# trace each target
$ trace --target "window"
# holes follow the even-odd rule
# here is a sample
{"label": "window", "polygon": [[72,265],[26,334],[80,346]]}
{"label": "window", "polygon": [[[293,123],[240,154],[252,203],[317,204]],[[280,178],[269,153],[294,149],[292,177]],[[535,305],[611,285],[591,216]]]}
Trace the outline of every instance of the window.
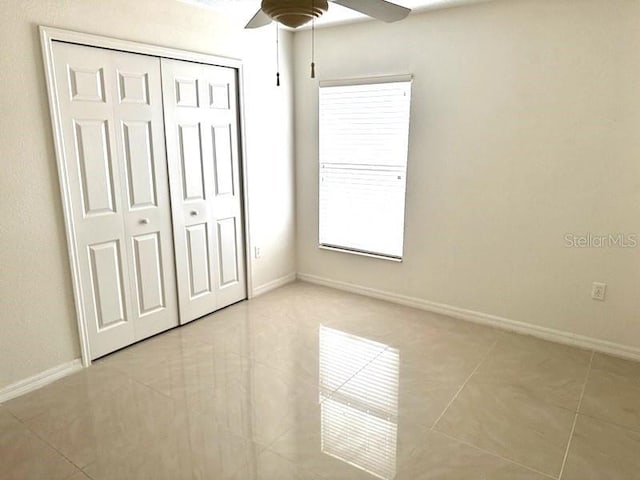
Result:
{"label": "window", "polygon": [[321,247],[374,255],[397,260],[403,257],[404,220],[411,84],[410,77],[379,80],[374,79],[355,84],[321,83],[319,98],[320,121],[319,148],[320,175],[319,224],[319,242]]}

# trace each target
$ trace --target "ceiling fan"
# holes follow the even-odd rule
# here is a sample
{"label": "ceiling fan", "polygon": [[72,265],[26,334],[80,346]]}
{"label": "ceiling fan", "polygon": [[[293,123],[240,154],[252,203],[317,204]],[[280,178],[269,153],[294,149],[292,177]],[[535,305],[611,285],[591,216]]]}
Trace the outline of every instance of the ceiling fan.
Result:
{"label": "ceiling fan", "polygon": [[[312,29],[311,79],[316,77],[314,55],[315,49],[314,20],[328,11],[330,2],[343,6],[376,19],[391,23],[405,18],[410,13],[411,9],[383,0],[262,0],[261,7],[245,27],[245,29],[254,29],[268,25],[275,21],[277,26],[281,24],[294,29],[302,26],[311,21]],[[276,85],[280,87],[279,54],[277,52],[277,62]],[[275,33],[278,35],[278,28]]]}
{"label": "ceiling fan", "polygon": [[394,22],[405,18],[411,11],[410,9],[384,0],[262,0],[261,7],[245,28],[250,29],[266,26],[274,21],[294,29],[299,27],[319,17],[329,10],[329,2],[343,6],[373,18],[387,22]]}

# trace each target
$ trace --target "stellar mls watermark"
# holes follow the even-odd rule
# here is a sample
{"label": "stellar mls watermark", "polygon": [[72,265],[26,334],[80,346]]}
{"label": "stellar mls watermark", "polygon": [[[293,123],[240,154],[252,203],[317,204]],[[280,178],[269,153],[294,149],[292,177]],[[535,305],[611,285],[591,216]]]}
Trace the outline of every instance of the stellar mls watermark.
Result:
{"label": "stellar mls watermark", "polygon": [[590,232],[585,234],[567,233],[564,237],[564,244],[566,248],[592,248],[596,249],[619,248],[635,248],[640,246],[640,235],[633,233],[596,234]]}

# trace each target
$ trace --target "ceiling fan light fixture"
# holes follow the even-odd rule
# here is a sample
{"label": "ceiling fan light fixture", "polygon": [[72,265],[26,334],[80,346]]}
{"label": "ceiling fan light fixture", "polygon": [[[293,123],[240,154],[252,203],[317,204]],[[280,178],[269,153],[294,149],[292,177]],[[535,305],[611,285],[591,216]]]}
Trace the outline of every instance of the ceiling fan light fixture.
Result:
{"label": "ceiling fan light fixture", "polygon": [[322,15],[328,10],[328,0],[263,0],[261,7],[262,11],[275,21],[285,25],[291,28],[297,28]]}

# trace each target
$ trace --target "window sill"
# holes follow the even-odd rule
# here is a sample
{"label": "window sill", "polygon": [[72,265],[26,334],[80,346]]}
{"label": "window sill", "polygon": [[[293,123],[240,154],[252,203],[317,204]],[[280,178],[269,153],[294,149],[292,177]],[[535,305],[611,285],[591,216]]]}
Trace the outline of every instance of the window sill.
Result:
{"label": "window sill", "polygon": [[317,246],[319,249],[357,255],[389,261],[397,263],[402,263],[403,261],[402,257],[394,257],[373,253],[331,246],[321,244]]}

